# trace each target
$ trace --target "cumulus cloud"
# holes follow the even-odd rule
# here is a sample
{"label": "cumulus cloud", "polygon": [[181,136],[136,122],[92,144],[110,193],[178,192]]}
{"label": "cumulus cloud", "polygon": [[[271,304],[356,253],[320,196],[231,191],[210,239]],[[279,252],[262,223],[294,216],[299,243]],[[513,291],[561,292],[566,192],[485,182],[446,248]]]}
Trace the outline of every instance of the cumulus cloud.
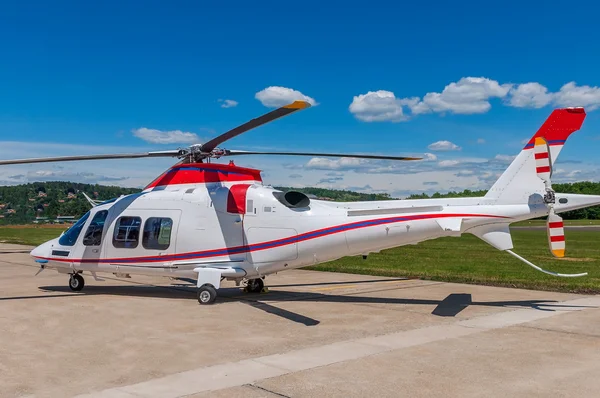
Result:
{"label": "cumulus cloud", "polygon": [[298,100],[302,100],[307,102],[314,106],[318,104],[313,98],[303,94],[302,92],[289,88],[278,86],[270,86],[256,93],[255,98],[259,100],[264,106],[271,107],[280,107]]}
{"label": "cumulus cloud", "polygon": [[428,150],[429,149],[433,151],[450,151],[461,150],[461,147],[451,142],[446,140],[441,140],[443,141],[438,141],[433,143],[428,146]]}
{"label": "cumulus cloud", "polygon": [[449,84],[440,92],[430,92],[421,97],[397,97],[392,91],[382,90],[372,91],[354,96],[349,108],[351,113],[359,120],[367,122],[396,122],[405,121],[417,115],[431,113],[476,114],[487,113],[491,108],[491,99],[501,99],[505,105],[520,108],[540,108],[550,105],[557,107],[569,107],[582,106],[591,111],[600,108],[600,87],[587,85],[579,86],[573,81],[563,85],[558,92],[550,92],[547,87],[537,82],[531,82],[519,84],[503,83],[484,77],[464,77],[459,80]]}
{"label": "cumulus cloud", "polygon": [[437,156],[435,154],[429,153],[424,153],[423,156],[423,160],[426,161],[435,161],[437,160]]}
{"label": "cumulus cloud", "polygon": [[511,84],[499,84],[497,81],[482,77],[465,77],[456,82],[448,84],[441,93],[432,92],[425,95],[422,100],[412,106],[411,109],[413,114],[417,114],[433,112],[449,112],[457,114],[467,114],[486,113],[491,107],[489,98],[501,98],[505,97],[511,88]]}
{"label": "cumulus cloud", "polygon": [[350,112],[359,120],[367,122],[384,122],[382,121],[398,122],[406,120],[408,118],[404,115],[403,106],[413,106],[419,99],[402,99],[396,98],[393,92],[382,90],[370,91],[365,94],[354,96],[353,100],[349,107]]}
{"label": "cumulus cloud", "polygon": [[558,92],[554,94],[554,103],[559,106],[572,107],[579,106],[586,107],[586,109],[591,111],[600,107],[600,87],[593,87],[585,85],[583,86],[577,86],[575,82],[571,82],[562,86]]}
{"label": "cumulus cloud", "polygon": [[532,108],[540,108],[549,104],[552,100],[552,94],[548,93],[548,89],[544,86],[536,82],[532,82],[528,83],[520,84],[510,89],[508,104],[513,107]]}
{"label": "cumulus cloud", "polygon": [[442,161],[441,161],[437,164],[441,167],[450,167],[455,166],[461,163],[459,160],[444,160]]}
{"label": "cumulus cloud", "polygon": [[147,142],[155,144],[166,144],[183,143],[190,144],[197,143],[201,140],[195,133],[179,131],[181,130],[164,131],[142,127],[142,128],[132,130],[133,135]]}
{"label": "cumulus cloud", "polygon": [[348,170],[353,169],[369,163],[365,159],[352,158],[343,158],[332,160],[334,159],[320,158],[311,158],[306,165],[305,168],[309,169],[324,170]]}
{"label": "cumulus cloud", "polygon": [[238,105],[238,102],[234,100],[228,99],[220,99],[217,101],[221,102],[221,107],[224,108],[229,108],[234,107]]}
{"label": "cumulus cloud", "polygon": [[558,107],[584,107],[589,111],[600,108],[600,87],[587,85],[579,86],[574,82],[570,82],[562,86],[559,91],[553,93],[548,91],[546,87],[536,82],[521,84],[511,89],[509,94],[508,105],[515,107],[526,108],[540,108],[548,105],[552,105]]}
{"label": "cumulus cloud", "polygon": [[509,155],[497,154],[494,159],[501,162],[506,163],[510,163],[515,159],[516,155]]}

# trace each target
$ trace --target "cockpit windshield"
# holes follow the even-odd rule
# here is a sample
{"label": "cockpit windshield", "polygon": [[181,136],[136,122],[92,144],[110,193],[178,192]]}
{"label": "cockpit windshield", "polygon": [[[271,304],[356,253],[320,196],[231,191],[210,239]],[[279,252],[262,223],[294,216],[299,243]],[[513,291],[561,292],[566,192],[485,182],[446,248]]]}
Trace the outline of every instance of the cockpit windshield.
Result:
{"label": "cockpit windshield", "polygon": [[59,244],[63,246],[73,246],[77,240],[85,223],[90,215],[89,211],[83,216],[70,228],[59,238]]}

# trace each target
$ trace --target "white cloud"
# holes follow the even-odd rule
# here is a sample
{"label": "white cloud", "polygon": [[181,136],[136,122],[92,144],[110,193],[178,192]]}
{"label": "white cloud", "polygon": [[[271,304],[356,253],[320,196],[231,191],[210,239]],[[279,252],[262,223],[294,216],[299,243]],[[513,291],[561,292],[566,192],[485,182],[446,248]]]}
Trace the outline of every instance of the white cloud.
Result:
{"label": "white cloud", "polygon": [[460,177],[471,176],[475,174],[476,173],[472,170],[461,170],[455,175]]}
{"label": "white cloud", "polygon": [[536,82],[532,82],[528,83],[520,84],[519,85],[510,89],[508,104],[513,107],[530,108],[540,108],[546,106],[552,101],[553,95],[549,93],[546,87]]}
{"label": "white cloud", "polygon": [[437,156],[435,154],[429,153],[424,153],[423,156],[423,160],[426,161],[435,161],[437,160]]}
{"label": "white cloud", "polygon": [[477,144],[485,144],[486,142],[486,140],[482,138],[478,138],[477,140]]}
{"label": "white cloud", "polygon": [[461,163],[459,160],[444,160],[442,161],[441,161],[437,164],[441,167],[450,167],[455,166]]}
{"label": "white cloud", "polygon": [[368,163],[369,162],[363,159],[353,158],[342,158],[333,160],[325,158],[311,158],[306,165],[305,168],[309,169],[326,170],[346,170],[353,169],[359,167]]}
{"label": "white cloud", "polygon": [[517,156],[511,155],[509,155],[497,154],[494,159],[499,161],[501,162],[508,163],[512,162],[515,158]]}
{"label": "white cloud", "polygon": [[238,105],[238,102],[234,100],[226,99],[224,100],[220,99],[217,101],[222,102],[221,107],[224,108],[229,108],[234,107]]}
{"label": "white cloud", "polygon": [[359,120],[367,122],[384,122],[382,121],[398,122],[406,120],[408,118],[404,115],[403,106],[413,106],[418,100],[418,98],[412,99],[400,99],[396,98],[393,92],[382,90],[370,91],[365,94],[354,96],[353,100],[349,107],[350,112]]}
{"label": "white cloud", "polygon": [[[367,122],[396,122],[405,121],[412,117],[420,114],[433,113],[478,114],[485,113],[491,109],[490,100],[495,98],[502,99],[504,104],[508,106],[522,108],[541,108],[548,105],[560,107],[583,106],[589,111],[600,108],[600,87],[594,86],[577,86],[575,82],[570,82],[562,86],[558,92],[549,92],[546,86],[536,82],[531,82],[520,84],[506,83],[502,84],[495,80],[484,77],[464,77],[456,82],[449,83],[441,92],[430,92],[421,97],[398,97],[391,91],[384,90],[372,91],[355,96],[349,107],[350,111],[357,119]],[[482,138],[477,143],[485,143]]]}
{"label": "white cloud", "polygon": [[198,136],[194,133],[188,132],[183,132],[179,130],[164,131],[142,127],[142,128],[132,130],[133,135],[147,142],[157,144],[163,144],[184,143],[189,144],[198,143],[200,140]]}
{"label": "white cloud", "polygon": [[539,83],[535,82],[530,82],[513,87],[509,93],[507,104],[514,107],[529,108],[540,108],[548,105],[552,105],[558,107],[584,107],[589,111],[600,108],[600,87],[583,86],[579,86],[574,82],[570,82],[562,86],[558,92],[548,92],[547,88]]}
{"label": "white cloud", "polygon": [[429,145],[428,148],[429,149],[433,151],[448,151],[461,150],[461,147],[449,141],[444,140],[442,141],[438,141]]}
{"label": "white cloud", "polygon": [[312,98],[296,90],[289,88],[278,86],[270,86],[256,93],[255,98],[259,100],[264,106],[271,107],[280,107],[298,100],[306,101],[313,106],[317,105],[317,102]]}
{"label": "white cloud", "polygon": [[585,85],[583,86],[577,86],[575,82],[569,82],[561,87],[559,91],[554,94],[554,103],[559,106],[572,107],[585,107],[586,109],[591,111],[600,107],[600,87],[593,87]]}
{"label": "white cloud", "polygon": [[101,175],[91,172],[83,172],[85,171],[76,172],[61,170],[56,171],[46,170],[38,170],[27,174],[26,181],[38,181],[42,182],[47,181],[67,181],[79,183],[109,183],[126,180],[129,177],[121,176],[113,176]]}
{"label": "white cloud", "polygon": [[457,114],[468,114],[485,113],[492,107],[488,100],[491,98],[502,98],[506,96],[511,87],[510,83],[501,85],[497,81],[482,77],[465,77],[456,82],[448,84],[441,93],[432,92],[425,95],[422,100],[411,107],[412,113],[417,114],[433,112],[451,112]]}

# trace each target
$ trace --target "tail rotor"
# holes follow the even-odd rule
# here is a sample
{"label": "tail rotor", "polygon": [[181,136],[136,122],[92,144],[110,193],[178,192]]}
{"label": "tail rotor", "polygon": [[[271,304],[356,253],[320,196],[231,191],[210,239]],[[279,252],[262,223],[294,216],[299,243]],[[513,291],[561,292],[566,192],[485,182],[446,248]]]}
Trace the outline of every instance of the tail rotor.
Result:
{"label": "tail rotor", "polygon": [[553,168],[551,159],[549,146],[545,138],[536,136],[534,146],[534,153],[536,165],[536,175],[544,182],[545,188],[544,202],[548,208],[547,227],[548,240],[551,253],[558,258],[564,258],[566,245],[565,243],[564,226],[563,220],[560,216],[556,214],[554,208],[556,195],[551,183],[551,180]]}

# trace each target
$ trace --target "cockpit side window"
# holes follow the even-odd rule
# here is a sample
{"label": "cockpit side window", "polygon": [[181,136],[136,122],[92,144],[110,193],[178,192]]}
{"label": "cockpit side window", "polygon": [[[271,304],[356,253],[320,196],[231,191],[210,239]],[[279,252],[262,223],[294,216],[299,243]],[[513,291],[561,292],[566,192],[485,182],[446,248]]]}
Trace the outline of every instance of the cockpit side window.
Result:
{"label": "cockpit side window", "polygon": [[103,210],[97,212],[92,219],[84,236],[83,240],[83,244],[87,246],[97,246],[101,245],[103,231],[106,218],[108,214],[108,210]]}
{"label": "cockpit side window", "polygon": [[141,224],[141,218],[139,217],[123,216],[118,219],[115,226],[113,237],[113,245],[117,248],[134,248],[138,247]]}
{"label": "cockpit side window", "polygon": [[59,238],[59,244],[63,246],[73,246],[76,242],[78,238],[85,223],[90,215],[89,211],[83,216],[70,228]]}

